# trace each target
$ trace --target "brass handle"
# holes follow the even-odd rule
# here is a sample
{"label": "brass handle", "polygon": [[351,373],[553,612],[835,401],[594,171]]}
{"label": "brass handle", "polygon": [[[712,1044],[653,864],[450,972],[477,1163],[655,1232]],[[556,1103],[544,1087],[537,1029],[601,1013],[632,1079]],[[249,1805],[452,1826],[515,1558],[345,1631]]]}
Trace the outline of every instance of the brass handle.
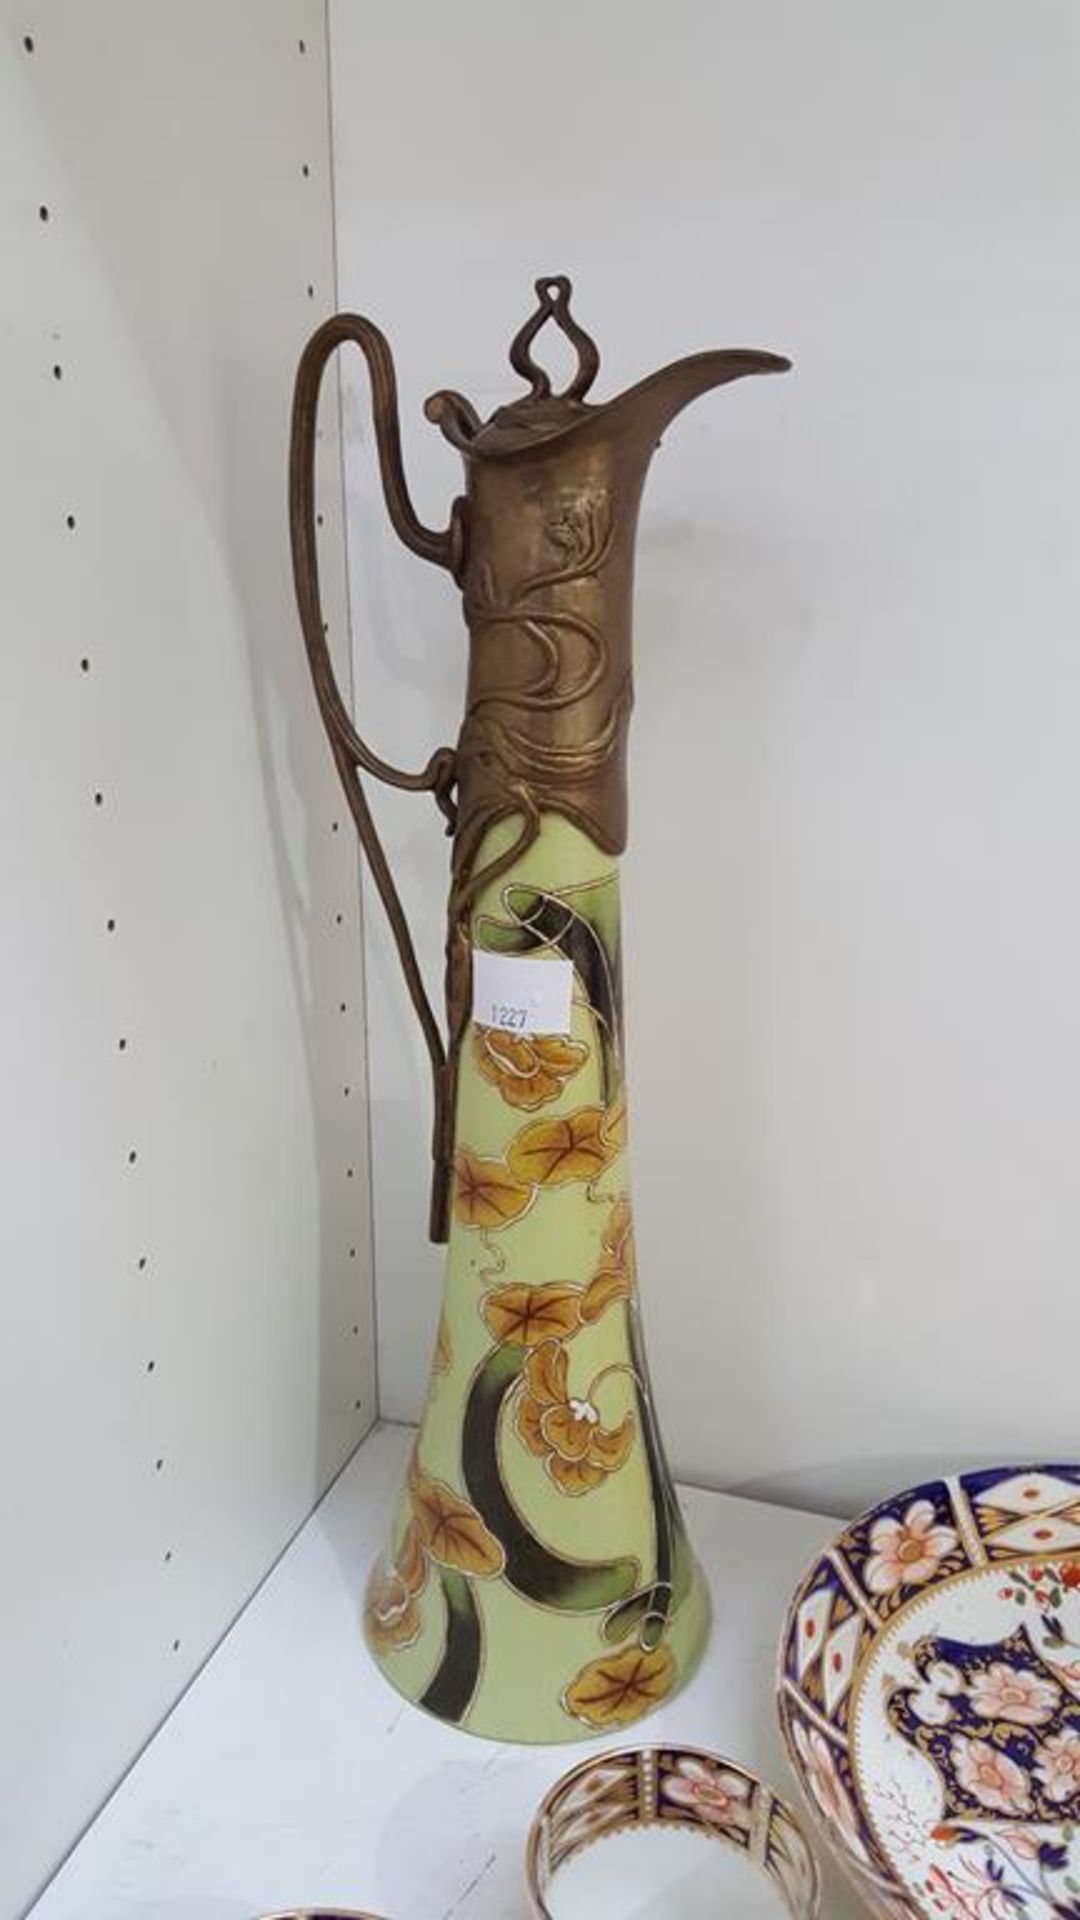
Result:
{"label": "brass handle", "polygon": [[380,475],[390,519],[400,538],[417,554],[458,573],[461,565],[462,523],[460,503],[455,503],[450,524],[443,533],[426,528],[414,512],[405,479],[401,455],[395,373],[389,345],[378,327],[360,316],[342,313],[325,322],[310,339],[298,366],[293,400],[289,476],[289,517],[294,581],[301,624],[316,695],[346,798],[388,919],[430,1059],[434,1094],[434,1139],[436,1144],[435,1205],[446,1180],[438,1162],[445,1135],[446,1049],[424,986],[404,910],[360,780],[360,769],[401,790],[431,791],[452,832],[456,823],[456,755],[450,747],[437,748],[421,771],[410,774],[375,755],[357,732],[336,681],[324,627],[318,567],[315,508],[316,420],[320,388],[328,361],[340,345],[351,340],[362,350],[369,372]]}

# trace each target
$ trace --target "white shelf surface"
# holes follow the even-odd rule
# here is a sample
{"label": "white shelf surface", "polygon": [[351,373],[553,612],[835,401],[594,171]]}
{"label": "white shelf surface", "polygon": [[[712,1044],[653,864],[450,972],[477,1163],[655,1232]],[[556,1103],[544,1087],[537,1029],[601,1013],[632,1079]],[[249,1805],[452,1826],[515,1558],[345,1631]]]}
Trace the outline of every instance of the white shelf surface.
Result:
{"label": "white shelf surface", "polygon": [[[536,1803],[555,1777],[589,1751],[620,1743],[619,1736],[558,1747],[510,1746],[469,1738],[408,1707],[387,1685],[366,1655],[359,1624],[363,1584],[397,1491],[412,1431],[383,1426],[368,1438],[32,1910],[33,1920],[238,1920],[291,1905],[366,1906],[390,1920],[510,1920],[527,1912],[523,1873],[524,1840]],[[772,1696],[777,1638],[786,1601],[811,1556],[837,1529],[833,1520],[688,1488],[682,1495],[688,1527],[712,1585],[715,1620],[707,1657],[689,1689],[626,1736],[631,1741],[671,1737],[726,1752],[754,1766],[798,1803],[776,1733]],[[826,1920],[856,1920],[861,1907],[826,1867]]]}

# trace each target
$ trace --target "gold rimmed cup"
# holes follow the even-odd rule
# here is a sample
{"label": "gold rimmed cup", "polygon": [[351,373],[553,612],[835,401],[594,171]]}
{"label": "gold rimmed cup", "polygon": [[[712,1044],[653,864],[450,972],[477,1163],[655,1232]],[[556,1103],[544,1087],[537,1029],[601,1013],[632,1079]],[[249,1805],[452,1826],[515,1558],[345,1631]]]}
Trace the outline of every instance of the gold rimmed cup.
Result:
{"label": "gold rimmed cup", "polygon": [[734,1760],[698,1748],[664,1745],[602,1752],[562,1775],[542,1800],[527,1842],[526,1872],[533,1913],[541,1920],[609,1920],[637,1912],[654,1920],[720,1920],[720,1916],[791,1916],[791,1920],[816,1920],[821,1907],[818,1870],[796,1815],[757,1775]]}

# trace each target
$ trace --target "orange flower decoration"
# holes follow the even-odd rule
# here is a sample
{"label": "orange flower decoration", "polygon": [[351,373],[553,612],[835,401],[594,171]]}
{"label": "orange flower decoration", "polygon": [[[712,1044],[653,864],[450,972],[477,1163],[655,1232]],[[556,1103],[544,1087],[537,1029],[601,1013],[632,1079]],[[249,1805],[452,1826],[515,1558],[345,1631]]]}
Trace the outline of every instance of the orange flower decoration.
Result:
{"label": "orange flower decoration", "polygon": [[581,1325],[582,1290],[575,1286],[550,1283],[539,1286],[513,1284],[492,1289],[482,1300],[482,1313],[493,1336],[500,1343],[534,1347],[543,1342],[571,1335]]}
{"label": "orange flower decoration", "polygon": [[613,1157],[627,1145],[628,1115],[625,1085],[620,1088],[613,1104],[605,1110],[601,1126],[601,1134]]}
{"label": "orange flower decoration", "polygon": [[629,1265],[632,1261],[632,1216],[629,1201],[625,1196],[620,1196],[613,1204],[601,1238],[601,1244],[613,1263]]}
{"label": "orange flower decoration", "polygon": [[389,1569],[381,1558],[376,1562],[369,1579],[365,1597],[365,1627],[368,1641],[377,1651],[384,1652],[409,1646],[418,1638],[422,1626],[418,1598],[427,1580],[428,1560],[416,1521],[412,1519],[407,1528],[393,1566]]}
{"label": "orange flower decoration", "polygon": [[629,1297],[632,1291],[634,1275],[634,1257],[630,1203],[623,1197],[614,1202],[601,1241],[602,1257],[581,1301],[580,1317],[584,1324],[593,1323],[614,1301]]}
{"label": "orange flower decoration", "polygon": [[474,1576],[489,1576],[501,1573],[504,1563],[503,1549],[474,1507],[443,1482],[430,1477],[418,1468],[410,1474],[409,1485],[417,1531],[423,1547],[433,1560],[447,1567]]}
{"label": "orange flower decoration", "polygon": [[468,1228],[497,1230],[509,1225],[526,1211],[535,1195],[533,1186],[514,1177],[502,1160],[481,1158],[462,1147],[454,1156],[454,1214],[460,1223]]}
{"label": "orange flower decoration", "polygon": [[504,1100],[513,1107],[527,1111],[534,1111],[558,1098],[567,1082],[588,1059],[588,1045],[557,1035],[523,1035],[477,1025],[474,1035],[474,1052],[477,1066],[482,1077],[497,1088]]}
{"label": "orange flower decoration", "polygon": [[511,1144],[507,1154],[507,1163],[511,1174],[517,1179],[542,1187],[560,1186],[570,1182],[595,1180],[616,1153],[602,1133],[605,1109],[591,1105],[561,1117],[532,1123],[523,1128]]}
{"label": "orange flower decoration", "polygon": [[518,1433],[531,1454],[541,1459],[555,1484],[567,1495],[580,1495],[594,1488],[624,1464],[633,1440],[633,1417],[628,1413],[616,1429],[604,1428],[598,1412],[592,1402],[571,1397],[568,1388],[568,1357],[565,1347],[552,1339],[531,1350],[523,1370],[524,1388],[519,1401],[516,1419]]}
{"label": "orange flower decoration", "polygon": [[619,1654],[603,1656],[582,1669],[564,1692],[563,1705],[571,1715],[598,1729],[620,1726],[636,1719],[660,1703],[670,1691],[676,1675],[675,1659],[664,1645],[651,1650],[632,1647]]}

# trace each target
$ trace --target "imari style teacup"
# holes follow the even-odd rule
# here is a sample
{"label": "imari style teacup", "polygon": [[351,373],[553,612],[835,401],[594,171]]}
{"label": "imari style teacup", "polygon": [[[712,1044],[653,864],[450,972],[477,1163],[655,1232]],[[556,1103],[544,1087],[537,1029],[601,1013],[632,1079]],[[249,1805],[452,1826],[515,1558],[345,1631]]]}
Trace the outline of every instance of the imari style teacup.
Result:
{"label": "imari style teacup", "polygon": [[563,1775],[544,1797],[529,1836],[526,1867],[533,1912],[541,1920],[736,1920],[769,1920],[772,1915],[814,1920],[821,1906],[818,1871],[794,1813],[757,1776],[734,1761],[698,1749],[665,1745],[604,1752]]}

